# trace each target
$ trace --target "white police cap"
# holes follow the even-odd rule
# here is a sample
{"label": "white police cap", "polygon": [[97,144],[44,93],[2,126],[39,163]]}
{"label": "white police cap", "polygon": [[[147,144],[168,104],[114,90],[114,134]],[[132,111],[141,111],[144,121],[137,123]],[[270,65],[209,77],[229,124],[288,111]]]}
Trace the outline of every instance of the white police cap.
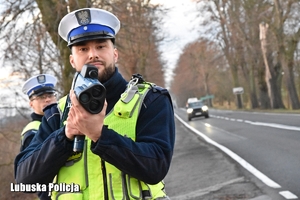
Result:
{"label": "white police cap", "polygon": [[46,93],[53,93],[57,90],[55,90],[55,86],[57,82],[57,80],[54,76],[47,74],[39,74],[41,75],[34,76],[27,80],[23,85],[22,90],[24,94],[28,95],[29,99],[30,98],[34,95],[38,96],[43,94]]}
{"label": "white police cap", "polygon": [[120,22],[118,18],[114,15],[106,10],[95,8],[85,8],[76,10],[64,16],[60,22],[58,29],[59,34],[64,40],[68,42],[68,47],[76,43],[89,40],[98,39],[106,39],[106,38],[114,40],[115,36],[120,29]]}

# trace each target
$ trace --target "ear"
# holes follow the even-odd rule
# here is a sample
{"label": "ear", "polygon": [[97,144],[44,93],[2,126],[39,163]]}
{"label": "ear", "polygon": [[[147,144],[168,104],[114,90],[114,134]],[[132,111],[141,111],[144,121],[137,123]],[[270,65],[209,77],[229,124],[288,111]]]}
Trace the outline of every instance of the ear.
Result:
{"label": "ear", "polygon": [[33,107],[33,101],[29,100],[29,105],[32,109]]}
{"label": "ear", "polygon": [[74,60],[72,53],[69,57],[70,64],[71,64],[74,69],[75,69]]}
{"label": "ear", "polygon": [[118,51],[115,47],[114,50],[114,60],[116,64],[118,60]]}

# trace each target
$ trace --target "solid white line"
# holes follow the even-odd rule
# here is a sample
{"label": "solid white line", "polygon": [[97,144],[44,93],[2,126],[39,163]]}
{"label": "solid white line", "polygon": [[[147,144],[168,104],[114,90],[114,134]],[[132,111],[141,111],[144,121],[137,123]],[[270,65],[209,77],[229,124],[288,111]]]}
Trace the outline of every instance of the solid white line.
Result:
{"label": "solid white line", "polygon": [[[265,126],[275,128],[287,130],[300,131],[300,127],[286,125],[273,123],[256,122],[251,121],[247,120],[238,119],[230,118],[225,118],[225,120],[227,120],[241,122],[247,123],[253,125],[261,126]],[[210,116],[217,118],[221,118],[222,119],[221,117],[213,115]]]}
{"label": "solid white line", "polygon": [[245,113],[255,115],[255,114],[264,115],[276,115],[289,116],[294,115],[292,116],[299,117],[300,115],[300,114],[296,113],[276,113],[260,112],[251,112],[247,111],[227,110],[220,110],[211,108],[210,110],[213,110],[217,112],[223,112],[225,111],[230,113],[234,112],[235,113]]}
{"label": "solid white line", "polygon": [[192,131],[196,133],[196,134],[200,136],[207,142],[219,148],[233,159],[236,161],[247,170],[254,175],[264,183],[268,186],[274,188],[281,188],[281,186],[269,178],[254,167],[242,158],[230,150],[226,147],[214,141],[208,137],[204,134],[194,128],[189,125],[183,120],[175,113],[175,117],[184,125]]}
{"label": "solid white line", "polygon": [[252,122],[249,124],[261,126],[266,126],[276,128],[288,130],[300,131],[300,127],[286,125],[280,124],[270,123],[256,122]]}
{"label": "solid white line", "polygon": [[284,198],[289,199],[298,199],[298,197],[292,193],[288,191],[282,191],[278,193],[284,197]]}

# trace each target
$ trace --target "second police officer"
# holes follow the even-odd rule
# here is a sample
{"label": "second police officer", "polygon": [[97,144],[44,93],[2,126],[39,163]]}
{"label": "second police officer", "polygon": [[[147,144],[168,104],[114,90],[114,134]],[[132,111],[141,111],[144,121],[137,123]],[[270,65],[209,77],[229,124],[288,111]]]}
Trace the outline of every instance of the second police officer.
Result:
{"label": "second police officer", "polygon": [[21,136],[21,144],[20,151],[24,150],[29,144],[37,131],[42,120],[44,114],[43,109],[47,106],[53,103],[56,103],[56,93],[55,86],[58,80],[53,76],[49,74],[39,74],[41,75],[34,76],[28,79],[23,85],[22,89],[23,93],[27,95],[29,99],[29,105],[33,111],[31,114],[31,121],[26,125],[22,131]]}

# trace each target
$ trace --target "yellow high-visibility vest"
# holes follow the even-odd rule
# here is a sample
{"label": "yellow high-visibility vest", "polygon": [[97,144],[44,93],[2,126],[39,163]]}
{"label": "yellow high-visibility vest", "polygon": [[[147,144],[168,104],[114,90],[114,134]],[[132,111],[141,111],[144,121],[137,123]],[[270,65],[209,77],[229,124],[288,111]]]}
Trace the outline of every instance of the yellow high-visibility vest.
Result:
{"label": "yellow high-visibility vest", "polygon": [[[164,188],[163,180],[157,184],[153,185],[148,184],[136,179],[121,171],[112,165],[102,160],[99,156],[92,153],[90,149],[91,140],[86,137],[83,153],[74,153],[68,160],[65,166],[61,168],[56,178],[57,183],[74,184],[80,184],[80,192],[52,192],[52,199],[93,200],[104,200],[104,191],[108,192],[108,200],[115,200],[132,199],[139,200],[146,199],[153,200],[159,198],[167,197]],[[105,117],[104,124],[118,133],[135,141],[136,133],[135,129],[139,113],[143,100],[150,88],[150,84],[138,84],[133,86],[129,86],[115,105],[112,111]],[[104,175],[106,178],[106,182],[104,182]],[[60,105],[59,104],[59,108],[65,107]]]}

